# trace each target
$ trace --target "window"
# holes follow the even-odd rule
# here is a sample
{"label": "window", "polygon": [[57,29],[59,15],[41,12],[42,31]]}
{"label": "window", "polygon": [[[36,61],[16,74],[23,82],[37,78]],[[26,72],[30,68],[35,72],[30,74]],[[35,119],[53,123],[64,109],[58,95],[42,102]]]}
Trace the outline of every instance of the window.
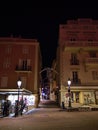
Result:
{"label": "window", "polygon": [[5,76],[1,78],[1,86],[2,88],[6,88],[8,83],[8,77]]}
{"label": "window", "polygon": [[22,61],[22,66],[24,70],[29,70],[30,68],[30,59],[27,59]]}
{"label": "window", "polygon": [[92,76],[93,80],[98,80],[98,71],[92,71]]}
{"label": "window", "polygon": [[29,47],[25,46],[23,48],[23,54],[28,54],[29,52]]}
{"label": "window", "polygon": [[27,78],[25,77],[21,77],[22,83],[22,87],[26,89]]}
{"label": "window", "polygon": [[96,57],[96,52],[94,51],[95,52],[92,51],[90,52],[89,53],[90,57],[92,58]]}
{"label": "window", "polygon": [[75,38],[71,38],[70,41],[76,41],[76,39]]}
{"label": "window", "polygon": [[11,54],[12,50],[11,46],[7,46],[5,51],[6,51],[7,54]]}
{"label": "window", "polygon": [[73,77],[73,83],[78,83],[79,82],[78,79],[78,72],[77,71],[73,71],[72,73]]}
{"label": "window", "polygon": [[31,59],[19,59],[19,62],[17,66],[16,64],[16,70],[20,70],[31,71]]}
{"label": "window", "polygon": [[71,53],[71,58],[72,60],[76,60],[77,58],[77,57],[76,53]]}
{"label": "window", "polygon": [[79,60],[77,58],[77,54],[75,53],[71,53],[71,65],[79,65]]}
{"label": "window", "polygon": [[3,66],[3,68],[8,69],[10,67],[11,63],[10,58],[6,58],[4,61]]}

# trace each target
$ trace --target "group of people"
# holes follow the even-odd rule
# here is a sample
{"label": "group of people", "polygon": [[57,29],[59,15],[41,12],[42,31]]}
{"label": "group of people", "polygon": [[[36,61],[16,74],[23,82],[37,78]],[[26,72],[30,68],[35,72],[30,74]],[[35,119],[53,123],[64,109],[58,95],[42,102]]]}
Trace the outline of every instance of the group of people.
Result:
{"label": "group of people", "polygon": [[23,113],[23,111],[26,106],[26,99],[24,100],[20,100],[19,102],[18,99],[15,103],[15,117],[19,116],[17,115],[22,115]]}
{"label": "group of people", "polygon": [[[22,115],[23,113],[23,111],[26,106],[26,99],[22,100],[19,101],[17,100],[16,99],[14,109],[15,117],[19,116],[17,115]],[[5,100],[2,105],[2,111],[3,117],[9,116],[9,115],[11,112],[11,102],[9,100]]]}

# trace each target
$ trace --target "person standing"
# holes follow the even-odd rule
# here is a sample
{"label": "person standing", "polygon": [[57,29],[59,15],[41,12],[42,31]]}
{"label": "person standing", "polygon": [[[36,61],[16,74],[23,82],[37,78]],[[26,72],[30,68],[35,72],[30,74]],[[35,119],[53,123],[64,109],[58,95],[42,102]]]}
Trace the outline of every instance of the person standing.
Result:
{"label": "person standing", "polygon": [[19,112],[18,107],[19,109],[18,99],[15,103],[15,117],[17,117]]}
{"label": "person standing", "polygon": [[3,108],[3,115],[4,117],[7,116],[7,103],[8,102],[4,101]]}

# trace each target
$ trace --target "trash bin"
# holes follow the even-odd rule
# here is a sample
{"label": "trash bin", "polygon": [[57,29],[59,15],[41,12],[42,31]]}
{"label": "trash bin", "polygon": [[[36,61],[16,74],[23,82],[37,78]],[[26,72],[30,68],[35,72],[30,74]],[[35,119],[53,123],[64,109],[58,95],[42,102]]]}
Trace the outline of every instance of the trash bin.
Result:
{"label": "trash bin", "polygon": [[62,109],[65,109],[64,102],[62,102]]}

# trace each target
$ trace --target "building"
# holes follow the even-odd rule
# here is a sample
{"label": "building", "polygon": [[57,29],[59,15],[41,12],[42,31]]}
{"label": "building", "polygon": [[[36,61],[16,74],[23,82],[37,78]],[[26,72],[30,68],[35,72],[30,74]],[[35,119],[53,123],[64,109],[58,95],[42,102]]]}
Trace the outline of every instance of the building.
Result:
{"label": "building", "polygon": [[87,18],[79,18],[81,19],[73,20],[68,20],[67,23],[59,25],[59,42],[57,50],[57,60],[56,58],[57,64],[57,70],[59,73],[59,86],[60,98],[60,102],[59,100],[60,106],[64,101],[65,106],[68,106],[69,95],[68,92],[68,84],[67,82],[69,77],[71,81],[70,91],[71,89],[71,100],[72,104],[76,103],[83,104],[97,104],[98,102],[98,20],[94,20]]}
{"label": "building", "polygon": [[9,100],[14,104],[15,102],[18,98],[18,89],[17,82],[19,78],[21,78],[22,84],[20,88],[19,99],[19,100],[22,98],[26,98],[29,106],[37,107],[39,100],[39,96],[40,78],[41,78],[39,74],[40,70],[41,70],[42,62],[39,42],[35,39],[26,39],[20,38],[7,37],[3,38],[0,38],[0,101],[8,99]]}
{"label": "building", "polygon": [[57,102],[58,104],[58,97],[59,99],[58,95],[59,94],[58,91],[59,93],[58,89],[59,91],[58,85],[59,87],[59,81],[58,83],[59,79],[58,81],[59,75],[58,71],[57,73],[57,67],[56,69],[57,65],[57,64],[56,60],[53,60],[52,67],[53,68],[50,68],[51,77],[50,88],[50,100],[53,100]]}

